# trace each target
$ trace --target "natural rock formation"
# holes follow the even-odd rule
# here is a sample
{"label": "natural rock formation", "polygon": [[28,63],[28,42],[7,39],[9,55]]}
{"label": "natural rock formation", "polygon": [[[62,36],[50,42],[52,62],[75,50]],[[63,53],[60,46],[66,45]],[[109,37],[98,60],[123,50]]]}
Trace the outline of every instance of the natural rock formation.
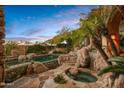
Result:
{"label": "natural rock formation", "polygon": [[72,75],[74,75],[78,74],[78,69],[75,67],[71,68],[69,70]]}
{"label": "natural rock formation", "polygon": [[88,48],[85,47],[81,48],[81,49],[77,51],[77,63],[75,65],[78,67],[82,66],[80,67],[86,67],[86,68],[90,66],[90,61],[91,61],[89,52]]}
{"label": "natural rock formation", "polygon": [[74,65],[76,63],[77,55],[76,57],[75,53],[71,53],[67,54],[59,56],[58,61],[58,62],[61,66],[63,64]]}
{"label": "natural rock formation", "polygon": [[[59,67],[55,69],[46,71],[46,72],[41,73],[37,74],[33,74],[26,76],[23,77],[11,83],[7,84],[6,88],[7,87],[14,87],[12,88],[17,87],[17,88],[21,87],[34,88],[38,87],[36,88],[40,87],[41,89],[41,87],[46,88],[102,88],[111,87],[111,86],[110,83],[111,85],[110,77],[109,79],[110,74],[106,74],[102,76],[103,77],[97,77],[96,73],[96,72],[90,70],[85,68],[77,68],[79,69],[77,70],[93,73],[91,74],[95,76],[99,79],[95,82],[89,83],[76,81],[68,77],[65,73],[66,70],[70,68],[75,68],[74,66],[70,66],[66,64],[64,64]],[[59,74],[63,75],[63,77],[68,81],[64,84],[59,84],[54,82],[54,77],[57,75]]]}
{"label": "natural rock formation", "polygon": [[106,67],[107,65],[98,51],[97,52],[93,52],[91,55],[92,59],[91,64],[91,66],[90,66],[92,70],[98,71]]}
{"label": "natural rock formation", "polygon": [[119,77],[115,80],[114,87],[117,88],[124,88],[124,75],[119,75]]}
{"label": "natural rock formation", "polygon": [[25,62],[27,58],[26,59],[26,55],[20,55],[18,58],[18,62]]}
{"label": "natural rock formation", "polygon": [[26,55],[27,60],[29,61],[33,60],[31,59],[37,54],[33,53],[29,53],[31,54]]}
{"label": "natural rock formation", "polygon": [[59,84],[55,83],[53,79],[52,78],[48,78],[50,79],[47,79],[43,86],[43,88],[76,88],[75,83],[71,81],[68,81],[64,84]]}
{"label": "natural rock formation", "polygon": [[44,72],[48,70],[48,68],[41,63],[36,63],[36,61],[33,65],[34,71],[34,73],[38,74]]}
{"label": "natural rock formation", "polygon": [[32,63],[28,65],[26,73],[28,75],[30,75],[34,73],[33,63]]}
{"label": "natural rock formation", "polygon": [[[95,74],[97,73],[88,69],[80,68],[77,70],[82,70],[83,71],[93,73],[91,74],[95,76],[99,79],[95,82],[89,83],[76,81],[70,78],[65,74],[65,70],[69,68],[71,68],[67,65],[64,65],[60,67],[55,70],[54,69],[54,73],[53,76],[51,76],[47,79],[43,85],[44,88],[102,88],[111,87],[111,79],[109,78],[110,76],[110,74],[103,75],[102,77],[99,77]],[[63,84],[58,84],[54,82],[54,77],[57,75],[55,74],[59,74],[63,75],[63,76],[67,81],[67,83]],[[63,71],[58,70],[63,68],[63,67],[67,68],[62,70]],[[76,67],[71,67],[73,68],[74,68]]]}
{"label": "natural rock formation", "polygon": [[28,77],[23,77],[19,79],[18,80],[13,82],[14,83],[10,83],[6,84],[6,86],[4,87],[11,88],[38,88],[40,84],[40,80],[36,77],[38,76],[32,76]]}
{"label": "natural rock formation", "polygon": [[41,63],[35,62],[34,62],[28,66],[27,71],[27,75],[34,74],[38,74],[44,72],[48,70],[48,68]]}
{"label": "natural rock formation", "polygon": [[4,25],[5,25],[4,20],[4,15],[3,6],[0,6],[0,87],[3,87],[4,85],[4,75],[5,77],[4,72],[5,68],[4,67],[5,58],[4,51],[4,46],[3,46],[5,34],[5,30]]}
{"label": "natural rock formation", "polygon": [[25,64],[20,64],[13,66],[12,66],[5,70],[5,82],[7,83],[12,82],[21,77],[25,75],[27,68],[30,63],[23,63]]}

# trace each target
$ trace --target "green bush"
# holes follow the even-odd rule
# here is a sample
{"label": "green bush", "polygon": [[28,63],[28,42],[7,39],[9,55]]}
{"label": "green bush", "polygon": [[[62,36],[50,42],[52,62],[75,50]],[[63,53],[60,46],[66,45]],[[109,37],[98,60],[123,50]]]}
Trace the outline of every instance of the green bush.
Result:
{"label": "green bush", "polygon": [[42,54],[46,54],[47,53],[46,48],[47,47],[37,44],[36,45],[30,46],[28,48],[27,53],[31,53]]}
{"label": "green bush", "polygon": [[54,79],[55,82],[61,84],[63,84],[67,82],[62,75],[57,75]]}

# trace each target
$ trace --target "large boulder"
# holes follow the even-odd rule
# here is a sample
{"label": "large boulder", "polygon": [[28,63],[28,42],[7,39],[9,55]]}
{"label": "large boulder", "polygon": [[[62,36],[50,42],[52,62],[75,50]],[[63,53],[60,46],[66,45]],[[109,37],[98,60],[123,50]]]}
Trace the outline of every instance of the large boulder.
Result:
{"label": "large boulder", "polygon": [[38,88],[40,84],[40,80],[35,76],[25,77],[25,76],[11,83],[7,83],[5,87],[8,88]]}
{"label": "large boulder", "polygon": [[27,81],[23,84],[18,87],[23,88],[38,88],[40,84],[40,82],[38,78],[30,78],[32,79],[28,78],[30,79],[27,78]]}
{"label": "large boulder", "polygon": [[38,74],[44,72],[48,70],[48,68],[44,65],[41,63],[36,63],[36,61],[33,65],[34,71],[34,73]]}
{"label": "large boulder", "polygon": [[108,65],[106,63],[98,51],[96,52],[92,52],[91,55],[92,56],[91,67],[92,70],[98,71],[106,67]]}
{"label": "large boulder", "polygon": [[18,58],[18,62],[25,62],[27,58],[26,55],[20,55]]}
{"label": "large boulder", "polygon": [[74,67],[73,67],[69,69],[69,72],[73,75],[77,75],[78,73],[78,68]]}
{"label": "large boulder", "polygon": [[32,63],[28,65],[26,73],[28,75],[30,75],[34,73],[33,63]]}
{"label": "large boulder", "polygon": [[30,53],[27,55],[26,56],[28,60],[28,61],[32,60],[32,58],[37,54],[33,53]]}
{"label": "large boulder", "polygon": [[27,75],[33,74],[37,74],[47,71],[48,69],[46,66],[41,63],[35,62],[34,62],[28,66],[27,71]]}
{"label": "large boulder", "polygon": [[82,66],[80,67],[86,67],[86,68],[90,66],[90,60],[91,62],[89,51],[90,50],[86,47],[85,47],[81,48],[81,49],[77,51],[77,61],[75,65],[78,67]]}
{"label": "large boulder", "polygon": [[50,78],[48,79],[47,79],[43,85],[43,88],[55,88],[60,84],[55,83],[53,79],[54,78]]}

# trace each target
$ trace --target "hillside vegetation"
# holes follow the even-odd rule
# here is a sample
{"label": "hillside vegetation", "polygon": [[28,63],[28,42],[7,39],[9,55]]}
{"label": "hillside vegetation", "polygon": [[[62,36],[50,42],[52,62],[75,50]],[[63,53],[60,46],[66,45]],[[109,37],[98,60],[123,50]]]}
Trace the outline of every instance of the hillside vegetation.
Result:
{"label": "hillside vegetation", "polygon": [[83,39],[84,35],[82,30],[78,28],[78,29],[73,30],[69,31],[66,31],[62,33],[60,33],[56,36],[50,40],[48,41],[53,44],[58,44],[64,41],[65,40],[70,43],[71,43],[72,48],[76,47],[80,47],[82,44],[82,42],[84,38]]}

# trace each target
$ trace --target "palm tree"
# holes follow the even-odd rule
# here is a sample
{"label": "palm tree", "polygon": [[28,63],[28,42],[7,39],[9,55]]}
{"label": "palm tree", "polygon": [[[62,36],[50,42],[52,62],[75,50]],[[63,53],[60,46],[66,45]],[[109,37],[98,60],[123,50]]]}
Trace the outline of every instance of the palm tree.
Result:
{"label": "palm tree", "polygon": [[[108,29],[107,24],[108,26],[108,21],[112,18],[110,17],[114,17],[113,16],[115,12],[115,11],[119,11],[117,6],[107,6],[108,7],[104,6],[106,7],[103,6],[100,10],[98,14],[94,15],[98,18],[98,23],[100,24],[96,27],[99,28],[99,32],[106,37],[107,41],[109,42],[112,49],[113,55],[111,55],[115,57],[119,55],[119,54],[116,47],[115,46],[115,45],[111,37],[108,32],[109,32]],[[117,62],[118,65],[112,65],[107,67],[100,72],[99,75],[101,75],[108,72],[113,72],[113,82],[114,84],[117,77],[118,77],[121,72],[121,75],[124,71],[124,70],[123,66],[120,66],[120,63]],[[109,60],[107,61],[116,62],[116,60],[112,61],[114,60]],[[108,8],[110,7],[110,9]],[[122,59],[121,57],[120,59]],[[110,11],[107,11],[108,10]]]}
{"label": "palm tree", "polygon": [[92,38],[92,42],[94,46],[99,52],[105,61],[108,65],[111,65],[111,63],[107,61],[108,59],[108,57],[102,48],[100,41],[100,37],[97,33],[99,24],[98,20],[99,21],[97,17],[95,16],[89,16],[88,18],[84,20],[80,20],[81,24],[80,22],[81,26],[81,28],[79,28],[83,30],[81,31],[84,31],[85,34]]}
{"label": "palm tree", "polygon": [[[93,37],[94,40],[93,39],[94,43],[99,43],[94,41],[99,41],[101,40],[101,35],[104,35],[109,43],[110,43],[110,45],[112,49],[113,55],[111,56],[118,56],[119,54],[111,37],[109,34],[108,28],[107,26],[108,20],[112,17],[114,12],[117,8],[117,6],[109,6],[111,7],[108,12],[106,9],[108,9],[108,6],[103,6],[98,9],[94,9],[91,13],[90,12],[86,20],[80,20],[82,21],[81,24],[81,28],[82,26],[85,30],[87,29],[91,30],[90,33]],[[101,49],[96,45],[100,45],[100,42],[99,44],[95,44],[97,48],[97,50],[98,48],[100,52],[105,60],[107,61],[108,57],[104,55],[106,54],[104,53],[103,53]],[[87,27],[84,26],[84,22],[85,23],[86,23],[87,26]],[[85,21],[87,21],[87,23],[85,22]]]}
{"label": "palm tree", "polygon": [[[99,32],[100,33],[104,36],[105,36],[108,42],[109,42],[112,49],[113,55],[111,56],[118,56],[118,53],[114,43],[111,37],[111,35],[109,35],[108,26],[107,28],[108,22],[108,20],[112,17],[114,12],[116,8],[115,6],[103,6],[101,7],[97,10],[92,12],[90,15],[91,20],[93,18],[97,21],[95,21],[97,25],[96,26],[96,27]],[[108,11],[106,10],[110,7],[111,7]]]}

